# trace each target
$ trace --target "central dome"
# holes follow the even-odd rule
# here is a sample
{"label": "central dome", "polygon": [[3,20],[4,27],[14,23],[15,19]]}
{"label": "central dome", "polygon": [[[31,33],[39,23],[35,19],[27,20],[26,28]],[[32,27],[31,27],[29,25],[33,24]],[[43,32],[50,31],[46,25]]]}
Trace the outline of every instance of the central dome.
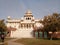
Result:
{"label": "central dome", "polygon": [[25,18],[27,16],[32,16],[32,12],[29,10],[27,10],[25,14]]}

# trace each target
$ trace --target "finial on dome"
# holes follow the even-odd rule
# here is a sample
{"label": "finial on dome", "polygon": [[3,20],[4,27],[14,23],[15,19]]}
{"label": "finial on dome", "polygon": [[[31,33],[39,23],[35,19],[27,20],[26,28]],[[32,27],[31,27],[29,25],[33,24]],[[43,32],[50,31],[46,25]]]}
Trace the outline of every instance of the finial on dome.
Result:
{"label": "finial on dome", "polygon": [[27,10],[26,14],[27,13],[29,14],[32,13],[31,10]]}

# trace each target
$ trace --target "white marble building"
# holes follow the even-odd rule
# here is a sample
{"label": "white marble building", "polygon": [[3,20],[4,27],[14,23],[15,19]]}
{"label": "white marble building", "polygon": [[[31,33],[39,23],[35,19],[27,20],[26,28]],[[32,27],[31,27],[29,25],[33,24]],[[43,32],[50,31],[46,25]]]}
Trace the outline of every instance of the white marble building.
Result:
{"label": "white marble building", "polygon": [[[15,29],[17,30],[11,30],[10,35],[10,37],[15,38],[33,38],[33,29],[34,31],[33,27],[34,27],[36,23],[39,23],[40,19],[35,19],[34,16],[33,16],[31,11],[29,10],[25,13],[24,17],[23,17],[20,19],[12,19],[9,15],[6,22],[7,27],[17,28]],[[40,22],[40,24],[41,24],[41,23]]]}

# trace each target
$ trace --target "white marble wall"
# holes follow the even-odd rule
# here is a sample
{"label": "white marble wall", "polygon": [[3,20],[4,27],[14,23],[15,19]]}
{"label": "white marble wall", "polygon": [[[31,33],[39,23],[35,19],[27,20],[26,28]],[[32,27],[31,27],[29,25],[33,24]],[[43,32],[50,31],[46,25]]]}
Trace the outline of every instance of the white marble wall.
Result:
{"label": "white marble wall", "polygon": [[10,37],[15,38],[33,38],[33,33],[32,35],[33,29],[31,28],[32,29],[27,29],[23,28],[25,29],[18,29],[15,31],[11,31],[11,33]]}

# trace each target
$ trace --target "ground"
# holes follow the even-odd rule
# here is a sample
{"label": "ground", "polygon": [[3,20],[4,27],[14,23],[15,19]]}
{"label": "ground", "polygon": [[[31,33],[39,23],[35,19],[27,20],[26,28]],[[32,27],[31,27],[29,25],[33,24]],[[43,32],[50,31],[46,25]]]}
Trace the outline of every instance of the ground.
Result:
{"label": "ground", "polygon": [[14,38],[5,38],[3,43],[0,38],[0,45],[5,44],[3,45],[8,45],[7,41],[8,41]]}
{"label": "ground", "polygon": [[[60,40],[52,40],[42,39],[30,38],[22,38],[18,39],[12,38],[6,38],[4,44],[5,45],[60,45]],[[1,43],[0,42],[0,44],[1,44]]]}
{"label": "ground", "polygon": [[27,38],[23,38],[21,39],[15,41],[15,42],[24,44],[25,45],[60,45],[60,40],[52,40],[42,39],[38,39],[30,38],[32,39]]}

